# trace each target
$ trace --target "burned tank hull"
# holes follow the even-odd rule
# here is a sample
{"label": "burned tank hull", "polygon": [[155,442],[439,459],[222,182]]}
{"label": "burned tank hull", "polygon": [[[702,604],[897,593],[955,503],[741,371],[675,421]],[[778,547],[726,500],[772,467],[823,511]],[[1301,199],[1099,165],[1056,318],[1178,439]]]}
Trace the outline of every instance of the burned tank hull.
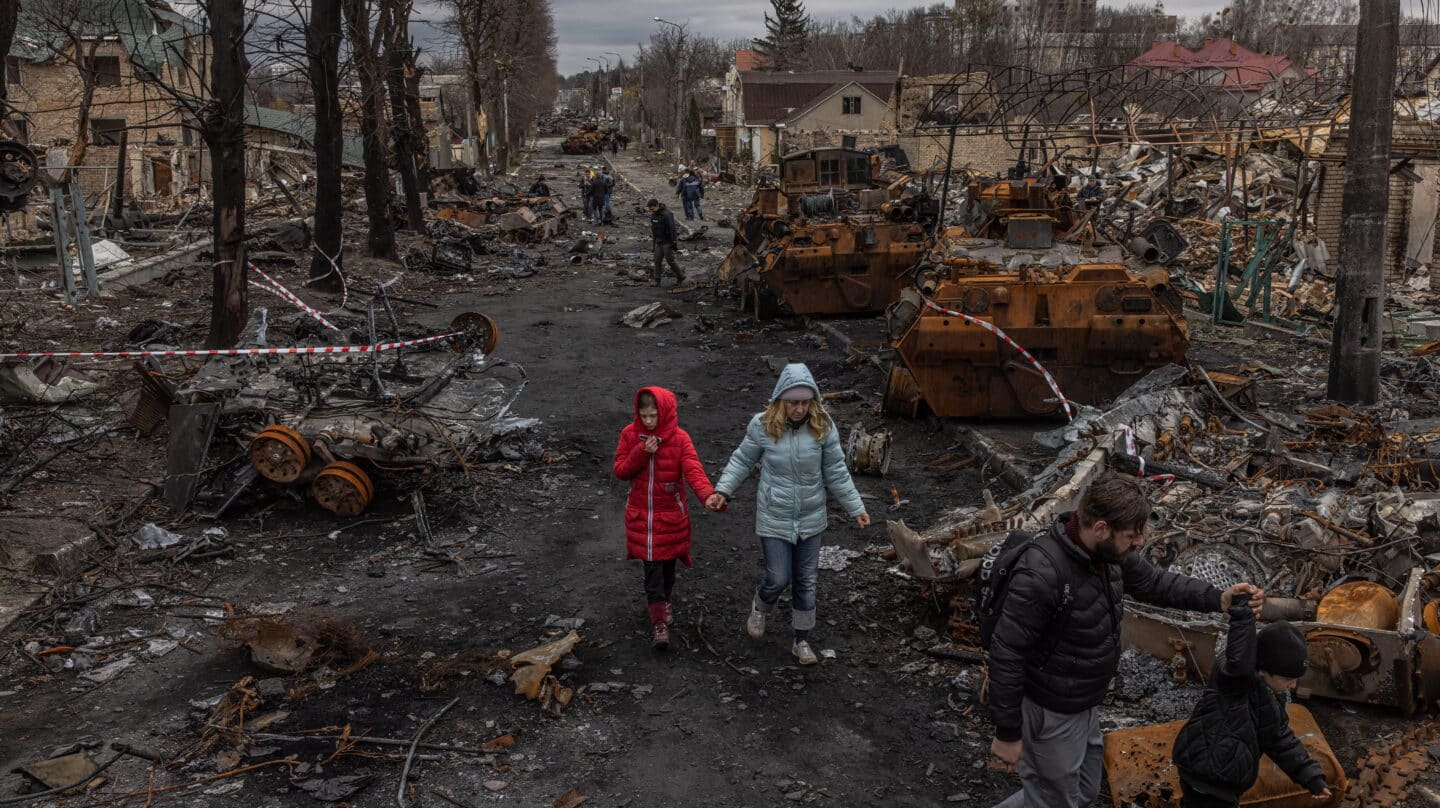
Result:
{"label": "burned tank hull", "polygon": [[1092,404],[1110,400],[1154,368],[1183,361],[1190,340],[1183,315],[1162,268],[1139,273],[1120,263],[1066,263],[1064,255],[1049,255],[1049,264],[1014,267],[1016,255],[1006,262],[960,255],[951,242],[942,242],[919,275],[916,289],[906,290],[888,312],[892,342],[898,357],[887,384],[884,405],[891,413],[914,416],[923,404],[942,417],[1040,417],[1061,415],[1064,408],[1039,369],[1013,347],[978,323],[932,308],[927,303],[994,325],[1030,354],[1052,377],[1070,402]]}
{"label": "burned tank hull", "polygon": [[892,223],[878,217],[858,217],[844,221],[800,225],[768,243],[755,266],[739,280],[742,297],[760,317],[780,312],[796,315],[874,314],[883,312],[909,282],[908,272],[925,252],[925,233],[921,225]]}
{"label": "burned tank hull", "polygon": [[928,248],[927,223],[934,219],[936,204],[927,196],[907,193],[903,176],[889,177],[893,184],[887,188],[877,187],[870,154],[846,149],[823,149],[789,155],[782,162],[783,176],[779,185],[759,188],[752,203],[737,219],[735,245],[718,270],[718,280],[734,285],[743,308],[763,319],[783,314],[798,315],[879,314],[911,283],[911,271]]}
{"label": "burned tank hull", "polygon": [[573,155],[594,154],[599,152],[608,142],[609,134],[601,132],[598,126],[594,124],[587,124],[566,138],[561,145],[562,154]]}

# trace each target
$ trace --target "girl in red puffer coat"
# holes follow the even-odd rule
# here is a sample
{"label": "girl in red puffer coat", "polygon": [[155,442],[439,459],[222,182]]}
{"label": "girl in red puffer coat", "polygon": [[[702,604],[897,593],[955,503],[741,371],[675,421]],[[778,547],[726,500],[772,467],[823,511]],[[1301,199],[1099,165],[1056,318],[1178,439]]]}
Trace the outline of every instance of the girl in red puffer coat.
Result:
{"label": "girl in red puffer coat", "polygon": [[644,568],[644,585],[654,648],[664,651],[669,645],[668,627],[673,620],[670,604],[674,586],[677,559],[690,566],[690,521],[684,485],[688,484],[702,502],[715,492],[702,466],[689,434],[679,428],[675,394],[661,387],[645,387],[635,394],[635,421],[622,430],[614,461],[614,475],[632,483],[626,509],[627,558],[642,560]]}

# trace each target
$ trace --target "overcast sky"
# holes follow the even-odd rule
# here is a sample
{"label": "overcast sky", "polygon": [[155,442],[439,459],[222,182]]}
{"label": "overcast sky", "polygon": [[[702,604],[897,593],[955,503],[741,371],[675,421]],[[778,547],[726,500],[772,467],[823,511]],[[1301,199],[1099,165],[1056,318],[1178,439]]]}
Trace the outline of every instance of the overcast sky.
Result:
{"label": "overcast sky", "polygon": [[[646,41],[658,25],[652,18],[658,16],[677,23],[687,23],[690,32],[724,40],[762,36],[764,15],[771,7],[769,0],[708,0],[701,2],[686,0],[550,0],[555,13],[559,43],[559,71],[566,76],[593,67],[586,57],[602,57],[606,51],[622,54],[628,62],[635,52],[637,43]],[[817,19],[860,17],[869,18],[887,8],[905,8],[933,5],[935,1],[913,3],[906,0],[809,0],[805,5],[811,16]],[[1165,7],[1169,13],[1192,16],[1216,11],[1226,4],[1222,0],[1166,0]]]}

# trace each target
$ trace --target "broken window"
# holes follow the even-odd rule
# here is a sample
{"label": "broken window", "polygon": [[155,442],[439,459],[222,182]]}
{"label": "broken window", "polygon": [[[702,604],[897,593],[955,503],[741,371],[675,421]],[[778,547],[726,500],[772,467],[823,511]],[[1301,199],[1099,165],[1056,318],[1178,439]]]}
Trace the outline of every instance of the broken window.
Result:
{"label": "broken window", "polygon": [[841,184],[841,162],[839,158],[821,159],[819,162],[820,167],[819,172],[819,184],[823,186],[828,185],[837,185]]}
{"label": "broken window", "polygon": [[96,56],[91,60],[90,67],[95,79],[96,86],[121,86],[121,69],[119,56]]}
{"label": "broken window", "polygon": [[863,156],[852,156],[847,159],[847,185],[867,185],[870,180],[870,170],[868,157]]}
{"label": "broken window", "polygon": [[844,96],[842,102],[843,104],[842,113],[848,115],[857,115],[861,114],[861,96]]}
{"label": "broken window", "polygon": [[21,60],[17,57],[6,56],[4,66],[4,82],[8,85],[17,87],[21,85]]}
{"label": "broken window", "polygon": [[121,134],[126,128],[126,118],[96,118],[91,121],[91,145],[106,146],[119,146]]}

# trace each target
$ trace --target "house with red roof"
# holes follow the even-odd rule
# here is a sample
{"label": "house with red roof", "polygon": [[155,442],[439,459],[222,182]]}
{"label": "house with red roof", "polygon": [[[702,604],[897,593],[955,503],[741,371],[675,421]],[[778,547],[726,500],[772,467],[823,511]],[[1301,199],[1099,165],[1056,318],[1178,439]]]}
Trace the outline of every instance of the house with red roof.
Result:
{"label": "house with red roof", "polygon": [[1190,74],[1203,83],[1234,92],[1259,92],[1275,82],[1287,82],[1307,78],[1315,73],[1294,63],[1286,56],[1255,52],[1228,38],[1205,39],[1201,48],[1193,51],[1173,40],[1155,41],[1147,51],[1127,64],[1128,68]]}

